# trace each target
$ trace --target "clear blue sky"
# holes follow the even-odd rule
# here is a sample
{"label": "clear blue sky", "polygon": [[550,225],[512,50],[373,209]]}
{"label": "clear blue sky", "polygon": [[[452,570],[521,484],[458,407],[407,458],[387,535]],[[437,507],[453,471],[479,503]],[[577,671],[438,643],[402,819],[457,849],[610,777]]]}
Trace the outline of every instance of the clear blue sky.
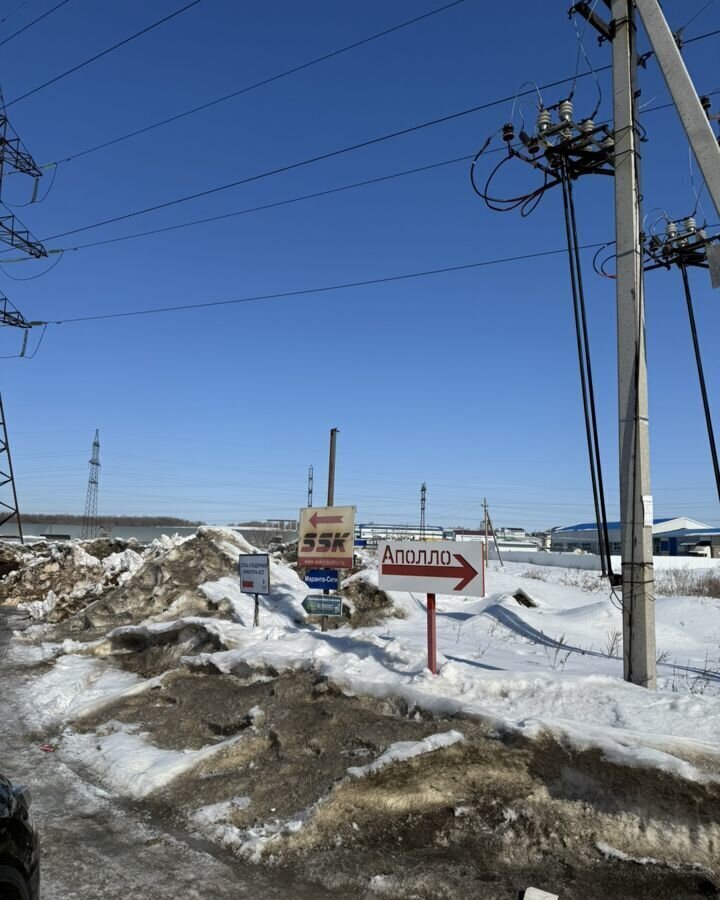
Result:
{"label": "clear blue sky", "polygon": [[[566,257],[558,256],[352,290],[204,310],[52,327],[34,360],[4,359],[2,385],[23,508],[29,511],[82,513],[92,435],[98,426],[102,440],[101,513],[172,514],[224,523],[252,516],[293,516],[304,502],[307,466],[315,465],[317,503],[324,497],[328,430],[339,426],[336,501],[357,504],[360,520],[416,521],[420,482],[427,481],[429,522],[474,525],[486,494],[497,524],[543,527],[592,518]],[[578,45],[567,2],[491,4],[467,0],[451,10],[169,126],[62,165],[47,200],[16,212],[40,238],[250,175],[508,95],[529,78],[545,83],[574,73]],[[47,261],[8,265],[0,271],[0,286],[30,319],[47,319],[289,291],[563,247],[561,196],[551,192],[531,218],[491,213],[471,191],[465,162],[314,200],[142,239],[69,253],[44,277],[13,282],[48,269]],[[362,3],[205,0],[178,18],[8,109],[11,121],[39,163],[50,162],[242,87],[442,5],[424,0]],[[713,524],[720,522],[679,274],[655,273],[647,281],[653,491],[658,515],[688,514]],[[321,163],[47,245],[58,248],[259,205],[474,152],[510,116],[510,103]],[[113,4],[74,0],[2,48],[2,86],[7,102],[184,4],[179,0]],[[616,398],[614,284],[593,275],[588,254],[586,280],[610,513],[617,515]],[[643,145],[645,205],[681,215],[693,207],[687,147],[673,110],[647,114],[648,143]],[[720,421],[720,299],[703,272],[693,275],[711,402]],[[585,179],[577,187],[582,242],[612,238],[612,180]],[[701,91],[717,90],[719,36],[688,46],[685,57]],[[642,104],[663,104],[667,94],[652,60],[641,74]],[[0,26],[0,40],[54,4],[52,0],[32,0]],[[4,201],[28,201],[33,184],[15,175],[4,180]],[[720,4],[713,5],[688,27],[687,37],[720,27]],[[673,27],[685,23],[703,2],[665,2]],[[578,82],[577,112],[589,112],[596,98],[593,82]],[[588,34],[587,50],[596,66],[608,64],[610,49]],[[7,328],[0,336],[0,352],[15,352],[20,336]],[[610,79],[602,73],[603,115],[610,115]],[[511,189],[530,184],[529,173],[516,169]],[[563,98],[566,87],[546,92],[547,104]],[[18,4],[1,0],[4,15]]]}

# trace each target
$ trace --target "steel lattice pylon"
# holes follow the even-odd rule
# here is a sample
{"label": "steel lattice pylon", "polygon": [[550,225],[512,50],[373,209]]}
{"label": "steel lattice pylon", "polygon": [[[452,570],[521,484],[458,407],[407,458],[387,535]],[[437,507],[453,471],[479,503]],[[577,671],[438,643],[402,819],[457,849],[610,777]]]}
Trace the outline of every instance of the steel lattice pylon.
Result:
{"label": "steel lattice pylon", "polygon": [[0,394],[0,489],[10,484],[11,504],[0,499],[0,526],[15,518],[17,525],[20,542],[24,543],[22,528],[11,456],[3,404]]}
{"label": "steel lattice pylon", "polygon": [[90,539],[98,536],[98,494],[100,463],[99,455],[100,451],[99,430],[96,431],[92,447],[92,457],[88,464],[90,468],[86,501],[81,535],[81,539]]}

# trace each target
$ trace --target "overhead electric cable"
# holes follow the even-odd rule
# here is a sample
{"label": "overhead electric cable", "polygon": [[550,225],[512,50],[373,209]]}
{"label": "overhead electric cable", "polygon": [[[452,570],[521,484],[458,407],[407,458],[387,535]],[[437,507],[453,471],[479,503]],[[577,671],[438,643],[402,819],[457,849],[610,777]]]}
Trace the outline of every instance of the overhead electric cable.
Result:
{"label": "overhead electric cable", "polygon": [[[49,241],[123,221],[177,205],[290,171],[380,143],[471,114],[513,100],[514,95],[485,103],[472,108],[412,126],[355,144],[282,166],[195,193],[170,200],[165,202],[55,234],[42,239]],[[543,85],[541,89],[547,89],[573,80],[575,76]],[[673,104],[667,104],[650,108],[647,112],[660,109]],[[576,76],[580,78],[587,77],[593,73],[587,72]],[[518,95],[534,93],[535,88]],[[606,66],[594,72],[610,68]],[[409,174],[416,170],[408,170]],[[711,94],[719,93],[714,90]]]}
{"label": "overhead electric cable", "polygon": [[6,108],[27,98],[94,62],[173,19],[184,12],[198,5],[203,0],[191,0],[191,2],[149,25],[91,57],[6,103]]}
{"label": "overhead electric cable", "polygon": [[[472,156],[462,156],[446,160],[341,186],[230,212],[148,230],[67,247],[65,251],[76,251],[139,238],[241,216],[322,197],[379,183],[410,175],[429,171],[456,163],[468,161]],[[502,152],[507,148],[503,147],[491,152]]]}
{"label": "overhead electric cable", "polygon": [[[98,144],[56,160],[48,165],[55,165],[69,162],[80,157],[96,152],[131,138],[144,134],[162,126],[202,111],[213,106],[328,59],[368,42],[452,7],[463,0],[457,1],[381,32],[281,73],[275,75],[172,116]],[[521,91],[509,98],[503,98],[492,102],[489,106],[497,105],[533,93],[538,90],[551,88],[567,82],[575,83],[578,79],[591,76],[597,81],[596,74],[612,69],[609,64],[587,72],[578,74],[535,88],[531,91]],[[425,127],[475,112],[488,107],[484,105],[469,109],[445,118],[427,123]],[[683,43],[687,44],[720,34],[720,30],[696,36]]]}
{"label": "overhead electric cable", "polygon": [[452,2],[349,44],[308,61],[201,104],[133,131],[77,152],[56,162],[66,163],[166,125],[202,111],[292,75],[390,34],[461,4],[466,0],[454,0]]}
{"label": "overhead electric cable", "polygon": [[[113,217],[85,226],[49,236],[46,240],[52,240],[81,232],[105,225],[111,224],[170,207],[293,170],[318,162],[337,157],[346,153],[371,146],[430,127],[460,118],[513,100],[515,95],[483,103],[474,107],[401,129],[351,145],[278,167],[221,185],[128,213]],[[542,90],[547,89],[573,80],[574,76],[540,86]],[[586,77],[591,73],[581,73],[578,78]],[[534,90],[522,93],[534,93]]]}
{"label": "overhead electric cable", "polygon": [[[179,223],[105,239],[59,248],[54,248],[51,252],[77,251],[137,239],[241,216],[323,197],[411,175],[425,172],[473,159],[471,154],[425,165],[340,186],[225,213],[191,220]],[[485,151],[484,155],[506,152],[506,145]],[[648,108],[646,112],[667,108],[674,105],[670,104]],[[19,258],[3,262],[26,262]],[[709,95],[720,93],[720,89],[709,93]]]}
{"label": "overhead electric cable", "polygon": [[0,20],[0,24],[4,24],[7,20],[9,18],[29,3],[32,0],[23,0],[16,6]]}
{"label": "overhead electric cable", "polygon": [[62,1],[18,30],[0,42],[0,48],[15,38],[43,20],[57,10],[71,1],[69,0],[60,0]]}
{"label": "overhead electric cable", "polygon": [[[324,293],[360,287],[364,287],[469,270],[489,266],[515,262],[567,253],[567,247],[524,254],[414,272],[318,287],[251,296],[240,298],[124,311],[115,313],[103,313],[32,323],[36,325],[60,325],[91,321],[123,318],[232,305]],[[578,249],[592,249],[605,245],[600,243],[582,244]]]}

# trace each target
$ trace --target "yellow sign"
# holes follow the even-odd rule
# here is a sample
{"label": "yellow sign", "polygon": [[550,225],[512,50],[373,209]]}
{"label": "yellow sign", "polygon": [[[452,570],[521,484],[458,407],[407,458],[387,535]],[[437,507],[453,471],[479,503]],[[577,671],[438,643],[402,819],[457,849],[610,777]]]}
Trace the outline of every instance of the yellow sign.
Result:
{"label": "yellow sign", "polygon": [[312,507],[300,510],[298,554],[298,566],[303,567],[324,567],[338,569],[352,569],[354,539],[355,507]]}

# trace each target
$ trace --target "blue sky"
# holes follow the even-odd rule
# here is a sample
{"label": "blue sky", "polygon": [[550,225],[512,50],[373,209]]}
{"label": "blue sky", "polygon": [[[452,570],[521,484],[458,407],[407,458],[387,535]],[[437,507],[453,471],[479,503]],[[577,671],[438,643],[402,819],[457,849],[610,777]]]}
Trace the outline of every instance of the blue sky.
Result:
{"label": "blue sky", "polygon": [[[350,290],[161,315],[50,327],[35,359],[4,359],[2,385],[22,505],[27,511],[82,512],[94,428],[102,432],[100,510],[107,513],[180,515],[219,523],[257,516],[291,516],[304,504],[307,467],[315,465],[316,502],[323,500],[329,428],[339,426],[336,502],[357,504],[360,520],[416,521],[421,481],[427,481],[429,523],[475,525],[486,495],[497,524],[544,527],[592,518],[566,256],[555,256]],[[544,84],[575,72],[577,40],[565,3],[465,3],[318,65],[158,130],[60,165],[45,201],[15,211],[40,239],[510,95],[528,78]],[[321,198],[155,236],[66,253],[46,275],[47,261],[5,265],[0,271],[0,287],[29,318],[45,320],[288,291],[563,248],[561,196],[550,192],[531,218],[489,212],[470,189],[466,162]],[[443,2],[289,3],[239,4],[224,0],[205,0],[172,21],[8,109],[11,121],[39,163],[52,162],[279,72],[435,8]],[[679,274],[661,272],[647,277],[652,473],[657,515],[687,514],[712,524],[720,522]],[[49,244],[55,249],[243,209],[473,153],[511,114],[507,104],[313,165]],[[109,4],[74,0],[2,48],[2,86],[7,102],[184,4],[177,0]],[[586,283],[610,517],[618,514],[614,283],[594,276],[586,255]],[[644,116],[643,168],[645,205],[684,215],[694,207],[686,143],[673,109]],[[712,350],[720,327],[720,298],[700,271],[692,276],[711,403],[719,420],[720,356]],[[612,180],[586,177],[576,188],[582,242],[612,238]],[[701,91],[718,89],[718,36],[687,47],[686,61]],[[653,61],[641,75],[641,103],[652,107],[668,100]],[[0,26],[0,40],[54,4],[32,0]],[[688,26],[687,37],[720,28],[720,5],[715,4]],[[23,204],[33,184],[14,175],[3,183],[3,201]],[[674,1],[663,5],[675,28],[705,4]],[[577,84],[576,109],[586,115],[596,100],[591,78]],[[611,51],[588,34],[585,46],[595,66],[607,65]],[[0,336],[0,353],[16,352],[20,338],[8,328]],[[610,114],[610,74],[601,72],[602,118]],[[506,183],[511,191],[531,184],[531,174],[516,168]],[[567,87],[545,93],[548,105],[564,97]]]}

